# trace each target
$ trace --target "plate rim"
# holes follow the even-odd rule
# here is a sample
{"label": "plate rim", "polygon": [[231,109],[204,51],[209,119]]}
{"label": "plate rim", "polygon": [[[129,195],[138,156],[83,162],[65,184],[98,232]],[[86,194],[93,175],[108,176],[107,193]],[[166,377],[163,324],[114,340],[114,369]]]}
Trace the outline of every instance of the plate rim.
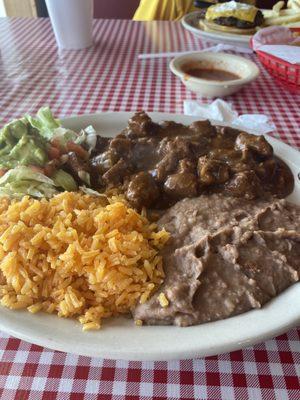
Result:
{"label": "plate rim", "polygon": [[249,44],[250,39],[252,35],[242,35],[225,32],[220,33],[216,32],[208,32],[194,26],[189,22],[189,20],[192,16],[200,14],[200,12],[198,11],[194,11],[192,12],[187,14],[181,19],[181,23],[185,29],[186,29],[197,36],[204,37],[210,39],[222,41],[224,42],[224,37],[226,41],[230,41],[245,44],[243,45]]}
{"label": "plate rim", "polygon": [[[100,357],[117,360],[156,361],[187,359],[225,353],[254,345],[282,333],[295,326],[300,322],[300,311],[296,312],[294,308],[300,309],[300,281],[291,286],[274,299],[259,310],[254,310],[226,319],[186,328],[156,326],[152,327],[135,327],[133,321],[122,318],[117,318],[104,324],[103,330],[92,332],[82,332],[78,323],[72,319],[66,320],[60,319],[55,315],[39,314],[33,315],[24,310],[16,311],[0,308],[0,330],[26,341],[55,350],[63,351],[85,356]],[[280,323],[275,322],[275,327],[260,329],[256,336],[244,335],[240,338],[229,335],[226,341],[211,345],[210,340],[214,339],[206,336],[207,345],[197,342],[197,338],[201,337],[201,330],[209,326],[212,330],[217,329],[217,338],[222,329],[239,324],[252,319],[256,319],[255,315],[263,316],[274,308],[274,303],[279,303],[279,307],[289,298],[296,299],[297,307],[293,307],[281,316]],[[177,340],[177,335],[180,339],[192,337],[193,341],[187,344],[183,343],[183,348],[167,349],[164,353],[158,345],[155,351],[148,349],[141,351],[141,343],[135,342],[129,346],[120,347],[116,346],[101,347],[102,342],[95,348],[91,348],[85,344],[89,339],[98,338],[100,343],[101,338],[116,335],[116,343],[118,343],[118,331],[125,335],[127,331],[135,338],[139,338],[140,332],[144,332],[147,338],[157,334],[157,330],[164,333],[170,331],[172,336]],[[132,115],[134,111],[104,112],[71,116],[60,119],[63,125],[75,123],[79,124],[86,119],[111,118],[118,120],[116,113],[123,121]],[[62,338],[58,334],[50,335],[41,333],[33,331],[36,326],[41,327],[56,324],[59,332],[60,326],[75,330],[74,340],[70,337]],[[199,117],[189,116],[175,113],[155,112],[149,112],[150,116],[157,120],[173,118],[182,118],[199,121]],[[271,142],[282,148],[287,152],[299,158],[299,151],[274,137],[267,135]],[[85,338],[84,344],[75,341],[76,337]],[[24,327],[22,323],[23,319],[28,324]],[[124,324],[120,324],[120,320],[124,320]],[[300,161],[297,165],[300,169]]]}

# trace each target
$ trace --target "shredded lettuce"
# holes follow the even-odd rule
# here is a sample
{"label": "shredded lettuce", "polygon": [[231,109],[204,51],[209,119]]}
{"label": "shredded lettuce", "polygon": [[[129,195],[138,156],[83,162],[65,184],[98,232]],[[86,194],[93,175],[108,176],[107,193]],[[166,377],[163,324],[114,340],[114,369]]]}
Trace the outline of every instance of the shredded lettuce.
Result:
{"label": "shredded lettuce", "polygon": [[25,118],[13,121],[5,125],[0,131],[0,167],[7,169],[13,168],[19,165],[33,165],[42,166],[46,163],[48,159],[46,151],[46,141],[34,132]]}
{"label": "shredded lettuce", "polygon": [[53,180],[43,174],[32,169],[28,167],[22,166],[9,170],[0,178],[0,186],[7,183],[12,183],[16,181],[29,180],[33,180],[41,183],[45,183],[50,185],[52,184],[53,186]]}
{"label": "shredded lettuce", "polygon": [[[71,130],[67,129],[63,127],[57,127],[53,132],[52,140],[53,139],[54,139],[59,142],[60,145],[63,149],[69,141],[77,142],[78,139],[80,135],[77,133]],[[82,143],[77,143],[79,144],[81,144]]]}
{"label": "shredded lettuce", "polygon": [[85,186],[80,186],[79,188],[83,193],[93,196],[102,197],[107,198],[107,195],[104,194],[92,189]]}
{"label": "shredded lettuce", "polygon": [[59,187],[67,191],[75,191],[79,188],[78,187],[73,177],[69,174],[63,170],[60,169],[56,171],[52,177],[52,179],[56,187]]}
{"label": "shredded lettuce", "polygon": [[52,139],[54,130],[60,127],[61,125],[62,124],[58,120],[54,118],[52,113],[49,107],[44,107],[39,109],[35,118],[29,115],[26,115],[25,117],[31,125],[34,128],[38,131],[41,136],[47,140],[48,140]]}
{"label": "shredded lettuce", "polygon": [[0,196],[8,196],[12,198],[20,198],[25,195],[29,195],[33,197],[40,198],[44,197],[49,198],[56,194],[61,190],[76,191],[78,187],[72,176],[62,170],[57,170],[52,179],[39,172],[35,171],[28,167],[24,166],[20,166],[6,172],[0,179]]}
{"label": "shredded lettuce", "polygon": [[[44,167],[49,160],[47,152],[49,144],[54,138],[64,150],[66,147],[67,143],[71,141],[84,147],[90,154],[96,146],[98,134],[92,126],[88,126],[78,133],[63,127],[60,121],[54,117],[49,107],[42,107],[35,116],[26,115],[20,119],[14,120],[4,126],[0,131],[0,168],[8,170],[0,179],[0,195],[6,195],[19,198],[26,194],[35,197],[50,197],[61,190],[73,191],[78,189],[77,183],[72,176],[63,170],[57,170],[53,175],[51,179],[41,173],[34,170],[31,166]],[[83,170],[78,172],[78,175],[85,185],[90,186],[90,174]]]}
{"label": "shredded lettuce", "polygon": [[39,109],[35,118],[29,115],[24,116],[26,119],[34,129],[36,129],[40,136],[49,141],[53,139],[58,139],[63,148],[68,141],[74,141],[78,140],[79,134],[69,129],[62,127],[61,122],[53,116],[52,112],[49,107],[44,107]]}
{"label": "shredded lettuce", "polygon": [[80,135],[75,141],[76,144],[85,144],[85,147],[88,149],[89,153],[96,147],[97,140],[97,136],[99,136],[99,135],[91,125],[90,125],[83,129],[81,130]]}
{"label": "shredded lettuce", "polygon": [[71,141],[79,145],[84,145],[85,148],[90,152],[95,148],[97,139],[97,135],[98,135],[92,126],[88,126],[87,128],[83,129],[78,133],[69,129],[60,126],[54,130],[52,138],[59,142],[60,146],[64,148],[70,140]]}
{"label": "shredded lettuce", "polygon": [[[22,165],[31,165],[44,166],[48,160],[47,151],[46,152],[49,141],[56,140],[60,145],[63,150],[66,147],[67,143],[71,141],[79,145],[83,145],[90,153],[96,146],[98,134],[91,125],[83,129],[78,133],[63,127],[58,119],[54,117],[49,107],[44,107],[39,109],[35,117],[27,115],[17,120],[14,120],[4,126],[0,131],[0,168],[10,169]],[[84,181],[88,184],[88,178]]]}
{"label": "shredded lettuce", "polygon": [[24,165],[34,165],[41,166],[45,165],[48,158],[46,153],[44,149],[38,146],[33,138],[29,136],[24,135],[19,141],[11,150],[9,156],[10,160],[12,159],[17,160],[19,164]]}
{"label": "shredded lettuce", "polygon": [[78,172],[78,176],[86,185],[90,186],[91,184],[90,178],[90,174],[87,171],[81,170],[79,171]]}
{"label": "shredded lettuce", "polygon": [[30,196],[39,198],[44,197],[49,198],[59,192],[52,179],[39,172],[34,171],[30,168],[25,166],[20,166],[6,172],[0,179],[0,195],[4,196],[8,196],[14,198],[21,198],[25,195],[30,195]]}

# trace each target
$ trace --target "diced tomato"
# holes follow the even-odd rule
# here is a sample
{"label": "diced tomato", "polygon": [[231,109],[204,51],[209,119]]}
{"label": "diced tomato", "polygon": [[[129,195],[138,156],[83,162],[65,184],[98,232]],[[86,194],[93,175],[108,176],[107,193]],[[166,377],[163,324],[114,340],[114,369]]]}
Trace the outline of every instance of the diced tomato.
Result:
{"label": "diced tomato", "polygon": [[55,159],[59,158],[61,154],[60,149],[54,146],[50,145],[47,150],[48,155],[50,159]]}
{"label": "diced tomato", "polygon": [[42,174],[45,174],[45,172],[43,168],[33,165],[29,165],[29,168],[34,171]]}
{"label": "diced tomato", "polygon": [[51,177],[54,173],[60,166],[61,164],[59,159],[53,159],[46,164],[44,168],[45,174],[46,176]]}
{"label": "diced tomato", "polygon": [[8,171],[6,169],[0,169],[0,177],[1,177]]}
{"label": "diced tomato", "polygon": [[57,147],[59,150],[61,147],[61,145],[59,139],[55,138],[51,140],[51,142],[52,146]]}
{"label": "diced tomato", "polygon": [[50,164],[46,164],[45,169],[45,175],[49,177],[51,177],[53,174],[55,170],[55,166]]}
{"label": "diced tomato", "polygon": [[76,153],[79,157],[83,159],[87,159],[88,157],[88,152],[81,146],[76,144],[76,143],[69,141],[66,146],[68,151]]}

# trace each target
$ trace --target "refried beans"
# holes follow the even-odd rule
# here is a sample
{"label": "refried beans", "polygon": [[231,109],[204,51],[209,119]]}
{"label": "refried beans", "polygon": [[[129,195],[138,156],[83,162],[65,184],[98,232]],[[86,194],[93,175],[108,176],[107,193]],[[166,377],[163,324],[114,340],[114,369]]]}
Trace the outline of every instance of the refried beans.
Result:
{"label": "refried beans", "polygon": [[171,239],[163,251],[164,267],[166,275],[165,281],[159,290],[146,303],[138,305],[133,312],[134,318],[148,324],[188,326],[226,318],[260,307],[299,279],[300,269],[300,207],[283,200],[250,200],[224,196],[219,194],[203,195],[197,198],[182,200],[166,211],[158,222],[158,226],[165,229],[171,233]]}

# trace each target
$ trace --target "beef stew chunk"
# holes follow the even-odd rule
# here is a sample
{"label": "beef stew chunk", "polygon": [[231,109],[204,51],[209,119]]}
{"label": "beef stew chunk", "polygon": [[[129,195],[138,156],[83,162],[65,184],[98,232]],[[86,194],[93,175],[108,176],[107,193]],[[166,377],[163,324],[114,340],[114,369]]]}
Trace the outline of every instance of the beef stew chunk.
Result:
{"label": "beef stew chunk", "polygon": [[263,197],[269,194],[282,198],[292,192],[294,184],[293,176],[287,165],[273,155],[273,148],[263,136],[258,136],[227,127],[212,126],[209,121],[195,121],[189,127],[172,121],[166,121],[159,124],[153,122],[146,113],[142,111],[133,115],[125,129],[113,139],[104,138],[99,140],[90,160],[90,167],[96,189],[102,189],[116,187],[123,192],[131,204],[138,209],[144,207],[156,209],[164,209],[181,199],[207,193],[224,191],[230,195],[250,199]]}
{"label": "beef stew chunk", "polygon": [[260,182],[255,172],[251,171],[246,171],[244,172],[240,172],[234,175],[230,181],[225,185],[225,192],[236,197],[243,197],[247,199],[254,199],[262,196],[263,192]]}
{"label": "beef stew chunk", "polygon": [[197,196],[197,178],[195,174],[187,172],[183,172],[175,174],[168,176],[168,177],[164,184],[164,190],[171,198],[176,199],[180,199],[188,197],[193,197]]}
{"label": "beef stew chunk", "polygon": [[237,137],[235,143],[235,148],[239,150],[242,150],[249,149],[253,151],[263,158],[267,158],[272,156],[273,154],[273,149],[272,147],[266,140],[262,135],[258,136],[250,134],[245,132],[241,132]]}
{"label": "beef stew chunk", "polygon": [[198,163],[198,174],[199,180],[201,184],[207,186],[207,185],[220,184],[225,183],[229,178],[230,170],[229,166],[225,163],[218,160],[210,159],[204,156],[199,158]]}
{"label": "beef stew chunk", "polygon": [[127,199],[131,202],[132,205],[139,209],[143,207],[153,207],[154,203],[159,197],[159,190],[157,185],[153,177],[149,173],[145,172],[140,172],[133,176],[128,186],[126,194]]}
{"label": "beef stew chunk", "polygon": [[131,168],[130,163],[126,162],[125,160],[121,158],[116,164],[112,165],[110,169],[104,173],[102,177],[104,181],[108,186],[113,186],[111,187],[117,186],[122,183],[125,177],[130,174],[131,170]]}
{"label": "beef stew chunk", "polygon": [[89,163],[81,158],[74,152],[70,152],[64,157],[66,157],[65,161],[63,164],[63,169],[64,169],[73,176],[76,181],[80,184],[84,183],[83,175],[90,172],[90,167]]}

